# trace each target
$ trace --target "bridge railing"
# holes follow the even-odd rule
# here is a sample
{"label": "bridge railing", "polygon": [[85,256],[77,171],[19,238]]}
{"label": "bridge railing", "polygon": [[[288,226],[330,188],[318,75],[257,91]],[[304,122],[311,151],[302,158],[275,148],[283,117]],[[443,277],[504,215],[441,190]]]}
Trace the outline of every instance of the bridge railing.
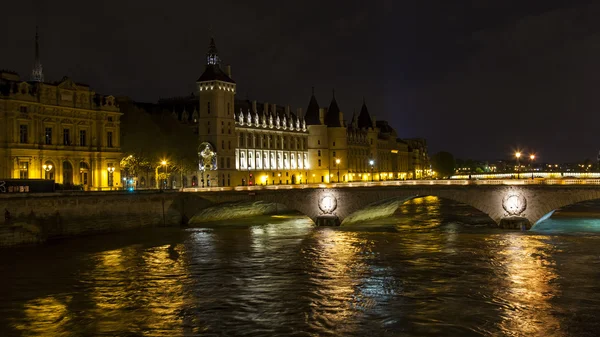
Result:
{"label": "bridge railing", "polygon": [[376,187],[379,186],[412,186],[435,185],[441,186],[446,185],[456,186],[473,185],[600,185],[600,179],[499,179],[477,180],[454,180],[424,180],[390,181],[360,182],[332,183],[305,184],[285,185],[264,185],[225,187],[186,188],[182,189],[185,192],[210,192],[233,191],[281,190],[315,188],[323,189],[328,188]]}

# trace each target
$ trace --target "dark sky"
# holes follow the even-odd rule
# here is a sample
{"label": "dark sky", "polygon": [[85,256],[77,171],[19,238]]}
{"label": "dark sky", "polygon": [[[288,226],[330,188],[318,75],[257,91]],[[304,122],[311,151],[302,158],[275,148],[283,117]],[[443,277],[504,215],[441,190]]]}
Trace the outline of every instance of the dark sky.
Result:
{"label": "dark sky", "polygon": [[36,24],[40,26],[42,60],[47,80],[58,80],[66,75],[102,93],[129,96],[137,100],[155,102],[158,98],[190,94],[203,69],[211,28],[224,63],[232,65],[233,77],[238,85],[238,97],[306,108],[313,85],[321,106],[329,105],[333,87],[339,104],[348,121],[360,106],[364,95],[372,114],[391,123],[401,137],[426,137],[432,152],[447,150],[462,158],[494,160],[509,156],[518,148],[536,152],[541,161],[577,161],[595,157],[600,147],[598,132],[600,126],[600,4],[574,0],[496,0],[294,1],[125,1],[86,2],[67,0],[52,2],[22,0],[2,3],[1,37],[0,68],[12,69],[28,77],[33,60],[33,38]]}

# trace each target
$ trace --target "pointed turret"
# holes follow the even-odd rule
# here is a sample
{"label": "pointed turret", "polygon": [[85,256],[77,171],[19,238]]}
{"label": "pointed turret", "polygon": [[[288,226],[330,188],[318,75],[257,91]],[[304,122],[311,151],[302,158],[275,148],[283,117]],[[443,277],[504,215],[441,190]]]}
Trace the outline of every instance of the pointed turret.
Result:
{"label": "pointed turret", "polygon": [[231,83],[235,83],[220,67],[220,60],[214,39],[211,37],[209,48],[207,54],[207,62],[206,67],[204,72],[197,81],[198,82],[210,81],[215,80]]}
{"label": "pointed turret", "polygon": [[325,124],[329,127],[340,127],[342,126],[340,120],[340,110],[338,106],[337,102],[335,98],[335,92],[333,92],[333,95],[332,100],[326,114],[325,119]]}
{"label": "pointed turret", "polygon": [[371,128],[373,127],[373,123],[370,115],[367,108],[365,101],[363,97],[363,104],[360,113],[358,117],[358,127],[362,129],[363,128]]}
{"label": "pointed turret", "polygon": [[32,79],[30,80],[37,82],[43,82],[44,80],[43,70],[39,55],[39,38],[38,29],[36,25],[35,46],[35,50],[34,63],[32,71]]}
{"label": "pointed turret", "polygon": [[357,128],[358,123],[357,120],[356,111],[354,110],[351,122],[351,127],[353,128]]}
{"label": "pointed turret", "polygon": [[304,117],[304,119],[307,125],[320,125],[319,110],[320,109],[314,93],[314,86],[312,89],[312,93],[306,113]]}

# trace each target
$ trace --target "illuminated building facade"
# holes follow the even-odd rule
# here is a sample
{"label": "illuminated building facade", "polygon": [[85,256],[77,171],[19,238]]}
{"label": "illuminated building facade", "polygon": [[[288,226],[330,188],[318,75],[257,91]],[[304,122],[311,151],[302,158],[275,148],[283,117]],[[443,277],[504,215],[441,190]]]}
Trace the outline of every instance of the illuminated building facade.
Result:
{"label": "illuminated building facade", "polygon": [[163,99],[157,103],[162,109],[182,122],[193,126],[199,137],[199,171],[197,176],[187,177],[184,181],[193,181],[192,186],[207,187],[225,186],[318,183],[425,178],[427,174],[428,163],[425,141],[399,139],[395,130],[386,121],[374,121],[364,101],[358,116],[348,126],[334,94],[328,108],[320,108],[313,91],[305,115],[300,108],[294,113],[290,107],[254,101],[235,99],[237,88],[229,66],[222,69],[215,41],[211,39],[204,72],[197,80],[197,92],[189,96]]}
{"label": "illuminated building facade", "polygon": [[36,34],[36,55],[31,81],[22,81],[17,73],[8,71],[0,71],[0,143],[0,178],[25,179],[51,179],[60,184],[71,185],[79,185],[86,190],[99,190],[119,187],[120,175],[119,163],[121,158],[120,145],[120,118],[121,114],[113,96],[105,96],[97,94],[86,85],[77,83],[66,77],[55,83],[45,82],[39,57],[37,38]]}

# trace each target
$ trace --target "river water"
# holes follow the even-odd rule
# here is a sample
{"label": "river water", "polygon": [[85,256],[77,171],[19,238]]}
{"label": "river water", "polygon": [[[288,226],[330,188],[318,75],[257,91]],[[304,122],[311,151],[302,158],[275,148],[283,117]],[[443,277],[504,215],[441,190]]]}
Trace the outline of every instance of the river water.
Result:
{"label": "river water", "polygon": [[344,228],[314,228],[308,219],[298,216],[261,217],[236,223],[218,223],[208,228],[178,229],[155,229],[58,241],[39,246],[0,250],[0,336],[596,336],[600,330],[600,223],[576,209],[560,212],[530,232],[517,232],[488,228],[491,220],[469,207],[429,197],[414,200],[402,206],[394,217]]}

